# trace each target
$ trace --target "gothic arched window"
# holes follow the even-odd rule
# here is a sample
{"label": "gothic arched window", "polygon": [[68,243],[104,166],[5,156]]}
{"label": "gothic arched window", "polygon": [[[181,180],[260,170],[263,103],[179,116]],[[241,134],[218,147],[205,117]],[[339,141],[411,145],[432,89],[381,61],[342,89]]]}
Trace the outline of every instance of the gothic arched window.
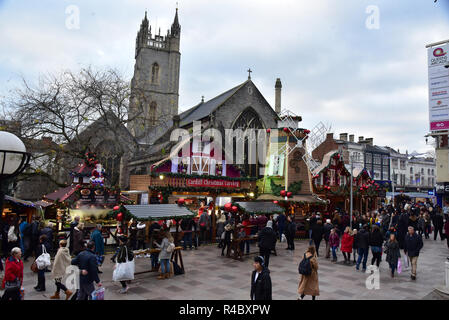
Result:
{"label": "gothic arched window", "polygon": [[149,121],[151,125],[155,125],[156,123],[156,115],[157,103],[154,101],[150,103],[149,112]]}
{"label": "gothic arched window", "polygon": [[159,82],[159,65],[156,63],[155,62],[152,66],[152,76],[151,80],[152,84],[158,84]]}
{"label": "gothic arched window", "polygon": [[[234,156],[240,151],[236,144],[244,143],[243,148],[243,164],[237,164],[236,166],[242,170],[244,176],[256,177],[260,177],[264,174],[260,174],[258,161],[257,157],[258,153],[257,147],[258,149],[256,138],[258,129],[265,129],[263,123],[259,116],[253,108],[248,107],[236,119],[232,127],[232,130],[241,129],[244,134],[243,142],[241,138],[235,138],[233,143],[234,147]],[[248,129],[255,129],[253,134],[249,134]]]}

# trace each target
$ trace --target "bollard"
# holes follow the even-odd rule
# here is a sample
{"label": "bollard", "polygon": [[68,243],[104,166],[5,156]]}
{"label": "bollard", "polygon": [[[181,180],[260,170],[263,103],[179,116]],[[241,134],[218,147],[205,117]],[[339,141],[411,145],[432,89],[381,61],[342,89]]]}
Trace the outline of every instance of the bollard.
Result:
{"label": "bollard", "polygon": [[446,261],[445,264],[445,286],[439,286],[435,288],[437,290],[442,293],[449,295],[449,261]]}

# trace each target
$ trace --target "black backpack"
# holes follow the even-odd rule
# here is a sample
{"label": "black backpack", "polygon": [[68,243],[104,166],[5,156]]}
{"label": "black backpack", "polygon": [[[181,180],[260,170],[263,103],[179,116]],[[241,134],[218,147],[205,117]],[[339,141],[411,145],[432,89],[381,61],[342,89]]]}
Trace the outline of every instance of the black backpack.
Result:
{"label": "black backpack", "polygon": [[299,274],[307,276],[311,275],[312,271],[311,263],[310,262],[310,258],[306,258],[306,256],[304,253],[304,257],[303,259],[300,263],[298,268]]}

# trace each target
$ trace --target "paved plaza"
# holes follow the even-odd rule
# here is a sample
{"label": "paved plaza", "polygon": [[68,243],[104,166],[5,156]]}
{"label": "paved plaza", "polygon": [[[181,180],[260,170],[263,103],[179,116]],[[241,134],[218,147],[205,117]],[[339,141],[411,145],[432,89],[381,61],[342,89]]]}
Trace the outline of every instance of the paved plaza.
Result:
{"label": "paved plaza", "polygon": [[[156,280],[157,273],[146,273],[137,275],[127,294],[119,294],[120,284],[112,281],[113,264],[110,260],[111,255],[107,255],[100,276],[106,290],[104,299],[111,300],[183,299],[188,300],[249,300],[250,274],[253,269],[252,262],[257,251],[254,244],[251,249],[253,253],[242,262],[220,256],[221,252],[214,244],[210,246],[202,246],[197,250],[183,251],[183,258],[186,271],[185,275],[179,275],[166,280]],[[319,258],[319,271],[320,299],[338,300],[359,299],[383,299],[387,300],[422,299],[444,299],[445,297],[434,293],[434,287],[444,284],[444,263],[449,252],[445,241],[424,240],[424,247],[418,261],[418,276],[416,281],[410,280],[410,271],[406,270],[394,279],[390,278],[388,267],[383,255],[380,270],[380,290],[367,290],[365,282],[369,275],[355,270],[354,266],[333,263],[321,256]],[[270,265],[274,300],[294,300],[298,299],[297,288],[299,280],[298,267],[299,262],[308,245],[308,240],[297,240],[295,253],[285,250],[286,243],[277,243],[277,256],[271,256]],[[50,277],[50,273],[46,273],[46,292],[36,292],[33,288],[37,282],[37,276],[30,271],[30,261],[25,264],[24,284],[26,300],[47,300],[55,291],[55,286]],[[136,263],[136,272],[150,269],[150,258],[137,258]],[[339,260],[343,260],[341,252],[338,252]],[[324,255],[324,246],[319,252]],[[370,252],[368,263],[372,257]],[[60,298],[66,298],[63,293]]]}

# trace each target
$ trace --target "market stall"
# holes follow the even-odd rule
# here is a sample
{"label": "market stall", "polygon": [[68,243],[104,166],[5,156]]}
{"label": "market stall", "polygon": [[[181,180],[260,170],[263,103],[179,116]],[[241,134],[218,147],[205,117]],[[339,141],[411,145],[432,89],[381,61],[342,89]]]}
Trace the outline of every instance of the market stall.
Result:
{"label": "market stall", "polygon": [[2,214],[2,221],[11,221],[21,216],[25,216],[28,223],[32,221],[33,216],[38,216],[42,215],[42,211],[41,207],[37,205],[32,202],[19,199],[6,195],[5,194],[4,204]]}

